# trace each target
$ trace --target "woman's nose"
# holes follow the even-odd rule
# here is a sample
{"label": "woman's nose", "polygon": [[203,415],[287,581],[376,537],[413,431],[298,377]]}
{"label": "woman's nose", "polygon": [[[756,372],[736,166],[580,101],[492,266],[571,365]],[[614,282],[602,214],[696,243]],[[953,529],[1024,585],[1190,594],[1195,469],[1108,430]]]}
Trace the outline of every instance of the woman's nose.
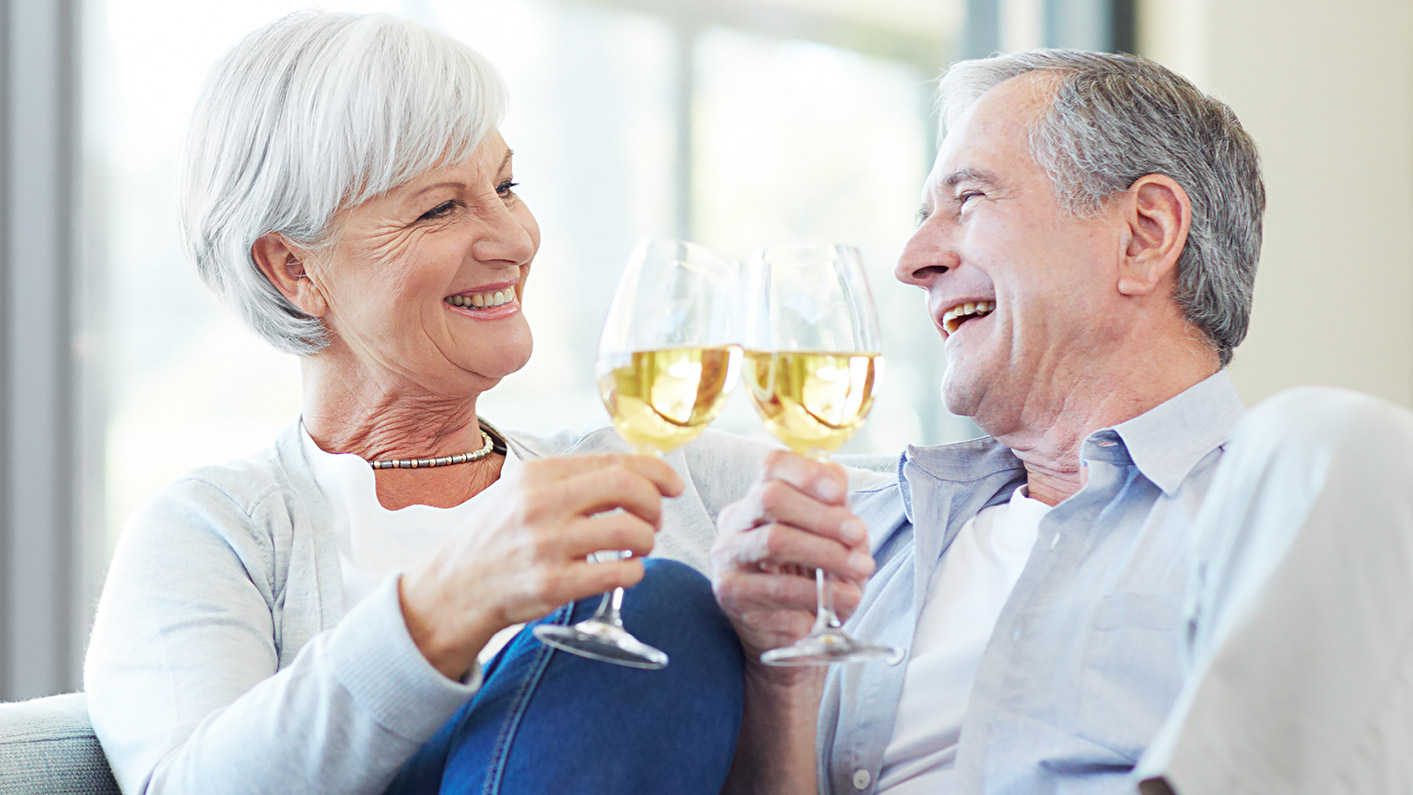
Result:
{"label": "woman's nose", "polygon": [[472,245],[472,255],[476,260],[489,264],[502,264],[506,266],[516,266],[524,264],[533,258],[537,247],[536,222],[527,207],[518,213],[501,204],[484,216],[484,225],[480,234]]}
{"label": "woman's nose", "polygon": [[927,289],[937,277],[959,264],[959,258],[952,245],[943,221],[934,217],[921,224],[905,246],[894,271],[895,278],[902,283]]}

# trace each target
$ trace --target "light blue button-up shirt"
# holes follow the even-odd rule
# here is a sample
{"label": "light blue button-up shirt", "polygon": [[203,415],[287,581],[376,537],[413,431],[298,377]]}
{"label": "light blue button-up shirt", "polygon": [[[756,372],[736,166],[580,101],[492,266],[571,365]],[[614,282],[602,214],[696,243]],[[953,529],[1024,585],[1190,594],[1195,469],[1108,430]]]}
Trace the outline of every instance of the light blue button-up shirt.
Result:
{"label": "light blue button-up shirt", "polygon": [[[1139,417],[1089,435],[1080,452],[1088,476],[1082,489],[1050,510],[1040,524],[1036,544],[983,653],[961,732],[955,780],[959,793],[1133,792],[1130,771],[1166,715],[1181,685],[1182,653],[1188,630],[1184,607],[1189,581],[1189,526],[1207,492],[1222,449],[1244,407],[1225,373],[1221,371]],[[1020,461],[992,438],[953,445],[910,449],[900,459],[898,480],[853,494],[853,508],[868,524],[878,568],[848,629],[860,637],[909,650],[934,568],[963,524],[985,507],[1003,502],[1027,477]],[[821,791],[838,793],[873,792],[893,726],[906,667],[870,663],[836,667],[830,674],[821,711],[819,741]]]}

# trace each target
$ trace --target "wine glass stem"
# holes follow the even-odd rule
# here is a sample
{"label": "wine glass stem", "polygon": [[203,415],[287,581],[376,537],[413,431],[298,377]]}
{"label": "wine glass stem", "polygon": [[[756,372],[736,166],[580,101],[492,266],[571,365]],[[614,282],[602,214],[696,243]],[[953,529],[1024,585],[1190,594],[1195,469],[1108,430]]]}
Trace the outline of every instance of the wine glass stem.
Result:
{"label": "wine glass stem", "polygon": [[812,634],[816,634],[826,631],[839,629],[842,625],[838,618],[833,605],[833,596],[830,577],[824,569],[816,569],[815,574],[817,593],[817,614],[815,624],[812,630]]}
{"label": "wine glass stem", "polygon": [[619,627],[623,626],[620,612],[624,595],[624,589],[619,587],[605,593],[594,615],[596,619]]}
{"label": "wine glass stem", "polygon": [[[621,618],[621,609],[624,596],[624,588],[617,587],[605,593],[599,605],[594,614],[594,619],[608,623],[621,628],[623,624]],[[662,455],[661,451],[647,446],[636,446],[635,452],[641,455],[658,456]],[[618,559],[622,560],[632,556],[629,551],[618,551]]]}
{"label": "wine glass stem", "polygon": [[[831,578],[824,569],[815,569],[815,575],[817,595],[817,610],[816,621],[810,634],[818,634],[831,630],[837,630],[842,627],[834,608]],[[818,462],[825,463],[829,462],[829,451],[819,448],[814,448],[805,452],[806,456]]]}

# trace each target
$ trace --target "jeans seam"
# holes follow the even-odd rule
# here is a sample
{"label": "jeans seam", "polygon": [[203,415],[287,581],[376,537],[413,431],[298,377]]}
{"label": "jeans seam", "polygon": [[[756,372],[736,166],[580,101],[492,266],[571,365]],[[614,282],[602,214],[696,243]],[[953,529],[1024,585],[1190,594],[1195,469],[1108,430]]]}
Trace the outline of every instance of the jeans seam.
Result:
{"label": "jeans seam", "polygon": [[[511,745],[525,713],[534,690],[546,669],[554,649],[541,643],[534,660],[516,692],[502,729],[497,738],[483,785],[482,795],[497,795],[500,789]],[[574,605],[570,603],[557,609],[548,623],[565,624],[571,618]]]}

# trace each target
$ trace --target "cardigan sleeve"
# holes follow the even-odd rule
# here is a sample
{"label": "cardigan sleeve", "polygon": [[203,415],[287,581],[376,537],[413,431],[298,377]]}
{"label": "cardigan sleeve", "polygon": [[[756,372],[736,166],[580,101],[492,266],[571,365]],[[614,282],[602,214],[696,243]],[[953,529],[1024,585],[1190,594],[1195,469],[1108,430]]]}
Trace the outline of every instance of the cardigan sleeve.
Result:
{"label": "cardigan sleeve", "polygon": [[478,689],[479,671],[465,684],[446,679],[416,650],[401,615],[396,576],[390,578],[331,628],[316,633],[280,671],[280,617],[286,595],[276,567],[270,524],[291,521],[274,486],[242,502],[208,481],[190,477],[164,490],[138,513],[123,532],[100,600],[84,670],[92,722],[124,793],[382,792],[403,763]]}

